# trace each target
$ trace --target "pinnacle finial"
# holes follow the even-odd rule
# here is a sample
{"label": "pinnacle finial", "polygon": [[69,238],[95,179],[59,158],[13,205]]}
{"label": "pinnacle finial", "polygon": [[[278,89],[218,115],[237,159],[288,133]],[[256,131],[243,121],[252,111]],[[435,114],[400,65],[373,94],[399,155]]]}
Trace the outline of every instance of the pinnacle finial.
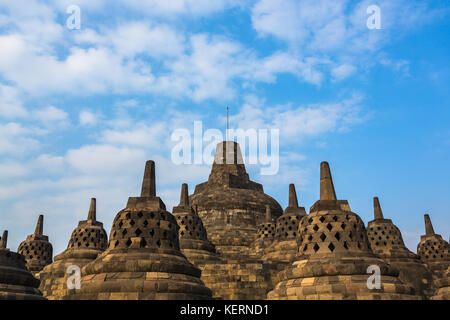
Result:
{"label": "pinnacle finial", "polygon": [[184,207],[188,207],[189,205],[188,187],[188,184],[184,183],[182,185],[180,197],[180,201],[179,206]]}
{"label": "pinnacle finial", "polygon": [[426,235],[428,236],[435,235],[435,234],[431,221],[430,216],[427,214],[425,214],[424,217],[425,223],[425,227]]}
{"label": "pinnacle finial", "polygon": [[146,162],[146,163],[143,181],[142,186],[141,197],[155,197],[156,195],[156,191],[155,170],[155,163],[152,159]]}
{"label": "pinnacle finial", "polygon": [[35,233],[33,234],[38,235],[43,235],[43,222],[44,216],[42,215],[40,215],[38,219],[38,221],[36,226]]}
{"label": "pinnacle finial", "polygon": [[380,204],[378,196],[373,198],[374,208],[374,219],[384,219],[384,218]]}
{"label": "pinnacle finial", "polygon": [[7,248],[8,232],[7,230],[4,230],[3,234],[0,241],[0,248],[6,249]]}
{"label": "pinnacle finial", "polygon": [[328,162],[322,162],[320,168],[320,200],[337,200],[330,169]]}
{"label": "pinnacle finial", "polygon": [[266,208],[265,218],[266,222],[271,222],[272,220],[271,210],[270,205],[266,205],[265,209]]}
{"label": "pinnacle finial", "polygon": [[90,207],[89,209],[88,220],[96,221],[96,198],[91,198]]}
{"label": "pinnacle finial", "polygon": [[291,207],[298,208],[298,203],[296,191],[295,186],[294,184],[290,184],[289,187],[289,205],[287,206]]}

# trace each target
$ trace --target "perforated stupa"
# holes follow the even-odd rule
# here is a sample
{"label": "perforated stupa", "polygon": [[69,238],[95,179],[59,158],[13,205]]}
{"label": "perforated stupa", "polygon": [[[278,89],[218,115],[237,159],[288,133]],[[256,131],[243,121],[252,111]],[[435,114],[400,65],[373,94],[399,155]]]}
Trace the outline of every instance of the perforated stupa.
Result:
{"label": "perforated stupa", "polygon": [[[275,289],[268,293],[268,299],[293,299],[297,300],[314,299],[359,299],[421,299],[420,295],[415,297],[413,288],[401,282],[398,278],[398,271],[373,254],[370,248],[364,224],[359,216],[351,211],[347,201],[341,201],[337,200],[328,163],[324,162],[321,164],[320,185],[320,199],[311,207],[309,215],[299,223],[299,256],[293,264],[285,270],[279,273],[280,282],[276,285]],[[369,289],[367,282],[370,275],[367,271],[369,267],[374,265],[380,268],[381,284],[379,290],[375,287]]]}
{"label": "perforated stupa", "polygon": [[97,221],[96,214],[96,199],[92,197],[87,220],[80,221],[78,225],[73,231],[66,250],[60,254],[56,256],[53,263],[45,267],[40,273],[40,281],[41,279],[40,290],[48,300],[58,300],[67,295],[69,290],[75,290],[74,280],[70,282],[73,288],[68,288],[67,285],[68,278],[76,272],[75,268],[81,268],[96,259],[98,255],[106,249],[108,244],[106,232],[103,227],[103,223]]}

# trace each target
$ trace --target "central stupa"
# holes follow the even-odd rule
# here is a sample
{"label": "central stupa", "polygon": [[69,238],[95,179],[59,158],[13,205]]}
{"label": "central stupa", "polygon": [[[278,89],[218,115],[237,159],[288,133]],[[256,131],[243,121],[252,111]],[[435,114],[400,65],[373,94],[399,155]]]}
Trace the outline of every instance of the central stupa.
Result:
{"label": "central stupa", "polygon": [[225,255],[246,252],[256,238],[258,225],[265,222],[266,205],[270,207],[273,218],[278,218],[282,213],[282,208],[276,200],[264,193],[263,186],[258,183],[251,181],[246,171],[239,144],[231,141],[224,141],[217,145],[214,161],[208,181],[197,185],[194,192],[190,197],[190,202],[193,206],[197,206],[198,212],[207,231],[210,240],[216,247],[218,251]]}

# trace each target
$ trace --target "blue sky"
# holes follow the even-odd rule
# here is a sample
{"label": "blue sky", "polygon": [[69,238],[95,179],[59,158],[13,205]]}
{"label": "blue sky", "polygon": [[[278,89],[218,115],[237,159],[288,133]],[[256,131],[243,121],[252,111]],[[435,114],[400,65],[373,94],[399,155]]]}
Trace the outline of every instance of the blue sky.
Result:
{"label": "blue sky", "polygon": [[[45,214],[44,232],[49,235],[56,255],[64,249],[76,223],[87,216],[90,197],[97,197],[98,215],[108,232],[115,214],[125,206],[128,197],[139,194],[145,159],[155,159],[157,166],[157,192],[170,208],[178,202],[181,183],[187,182],[192,193],[195,185],[207,180],[210,165],[176,165],[171,161],[172,133],[181,127],[193,131],[194,121],[202,121],[204,129],[224,129],[226,125],[225,108],[231,106],[231,128],[280,129],[280,169],[276,176],[261,176],[259,166],[247,167],[252,179],[264,184],[265,191],[286,207],[289,183],[296,183],[300,204],[308,208],[318,199],[319,163],[325,160],[330,162],[338,198],[348,200],[353,210],[367,223],[373,218],[372,198],[379,195],[384,214],[401,228],[407,246],[414,251],[424,229],[423,214],[429,212],[436,232],[448,239],[450,232],[450,170],[446,167],[450,161],[450,65],[450,9],[447,1],[398,1],[194,0],[146,0],[89,1],[85,0],[12,1],[0,0],[0,229],[10,230],[9,247],[13,249],[33,231],[39,214]],[[67,7],[74,4],[81,8],[81,29],[71,31],[66,27]],[[366,25],[368,5],[379,5],[381,12],[381,29],[369,30]]]}

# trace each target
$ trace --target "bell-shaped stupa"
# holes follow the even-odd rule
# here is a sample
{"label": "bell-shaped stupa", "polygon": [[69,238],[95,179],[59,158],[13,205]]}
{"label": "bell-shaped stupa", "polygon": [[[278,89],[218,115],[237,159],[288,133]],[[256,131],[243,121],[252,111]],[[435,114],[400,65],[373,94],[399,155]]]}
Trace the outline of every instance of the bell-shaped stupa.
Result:
{"label": "bell-shaped stupa", "polygon": [[18,249],[18,253],[23,255],[26,261],[27,267],[33,274],[35,277],[39,277],[39,272],[48,264],[52,263],[53,253],[53,248],[51,244],[47,235],[43,235],[43,230],[44,216],[40,214],[38,220],[34,234],[28,235],[25,241],[20,244]]}
{"label": "bell-shaped stupa", "polygon": [[400,272],[399,279],[413,287],[416,291],[416,293],[425,296],[429,296],[433,294],[433,281],[432,272],[422,263],[417,255],[406,248],[401,233],[398,227],[394,225],[391,219],[385,219],[382,211],[378,197],[374,197],[374,219],[368,223],[367,232],[368,238],[373,252],[383,259],[389,264],[397,268]]}
{"label": "bell-shaped stupa", "polygon": [[[96,259],[98,255],[106,249],[108,244],[106,232],[103,227],[103,223],[96,220],[96,199],[92,197],[87,220],[80,221],[78,225],[73,231],[66,250],[54,258],[54,262],[43,269],[40,273],[40,281],[41,279],[40,289],[44,296],[50,300],[59,300],[68,294],[68,291],[76,288],[75,280],[69,279],[76,272],[76,268],[80,269],[90,262]],[[68,279],[70,283],[70,288],[67,283]]]}
{"label": "bell-shaped stupa", "polygon": [[306,211],[304,207],[299,207],[298,204],[297,196],[294,184],[289,184],[289,204],[282,215],[277,219],[275,239],[271,247],[267,249],[266,254],[262,259],[274,262],[290,263],[294,261],[298,252],[298,225],[302,218],[306,216]]}
{"label": "bell-shaped stupa", "polygon": [[321,163],[320,198],[310,209],[310,214],[299,223],[299,258],[289,267],[278,274],[280,281],[268,295],[268,299],[296,299],[300,300],[311,299],[356,299],[360,300],[385,299],[418,299],[422,297],[414,295],[414,289],[398,280],[398,271],[373,254],[370,248],[364,224],[360,217],[351,211],[347,201],[341,201],[337,200],[328,163]]}
{"label": "bell-shaped stupa", "polygon": [[108,249],[95,260],[84,267],[82,271],[81,289],[69,293],[66,299],[109,300],[115,299],[124,300],[140,300],[161,299],[168,300],[207,299],[211,298],[211,290],[204,285],[200,278],[201,271],[189,262],[181,252],[179,246],[178,232],[179,228],[174,216],[166,210],[164,202],[156,196],[155,165],[154,161],[147,161],[143,181],[141,196],[129,198],[126,208],[120,211],[115,218],[111,230]]}
{"label": "bell-shaped stupa", "polygon": [[441,235],[435,233],[429,215],[425,213],[424,217],[425,223],[425,228],[426,234],[421,236],[421,240],[417,248],[417,252],[422,262],[426,264],[428,268],[432,270],[437,278],[441,278],[445,277],[445,273],[450,265],[450,247],[449,243],[444,240]]}
{"label": "bell-shaped stupa", "polygon": [[173,214],[177,221],[179,228],[179,238],[180,248],[182,252],[188,259],[192,263],[198,267],[207,263],[211,263],[221,260],[216,252],[215,247],[208,239],[207,232],[203,225],[202,221],[198,215],[189,204],[188,187],[187,183],[182,185],[179,205],[173,208]]}
{"label": "bell-shaped stupa", "polygon": [[247,254],[251,245],[256,238],[257,226],[265,220],[266,205],[269,205],[274,219],[282,214],[282,209],[276,200],[265,194],[261,184],[251,181],[246,171],[239,144],[231,141],[224,141],[217,145],[214,161],[208,181],[197,185],[193,194],[190,198],[190,205],[197,206],[199,215],[202,219],[210,240],[220,253],[234,255]]}
{"label": "bell-shaped stupa", "polygon": [[45,300],[38,288],[39,284],[39,280],[35,278],[27,268],[24,256],[20,254],[10,251],[7,247],[7,243],[8,231],[4,231],[3,235],[0,239],[0,300]]}
{"label": "bell-shaped stupa", "polygon": [[256,240],[252,243],[252,250],[256,256],[261,257],[265,254],[265,251],[272,245],[275,236],[276,224],[273,220],[269,204],[266,207],[266,217],[264,222],[258,225],[257,232],[257,236]]}

